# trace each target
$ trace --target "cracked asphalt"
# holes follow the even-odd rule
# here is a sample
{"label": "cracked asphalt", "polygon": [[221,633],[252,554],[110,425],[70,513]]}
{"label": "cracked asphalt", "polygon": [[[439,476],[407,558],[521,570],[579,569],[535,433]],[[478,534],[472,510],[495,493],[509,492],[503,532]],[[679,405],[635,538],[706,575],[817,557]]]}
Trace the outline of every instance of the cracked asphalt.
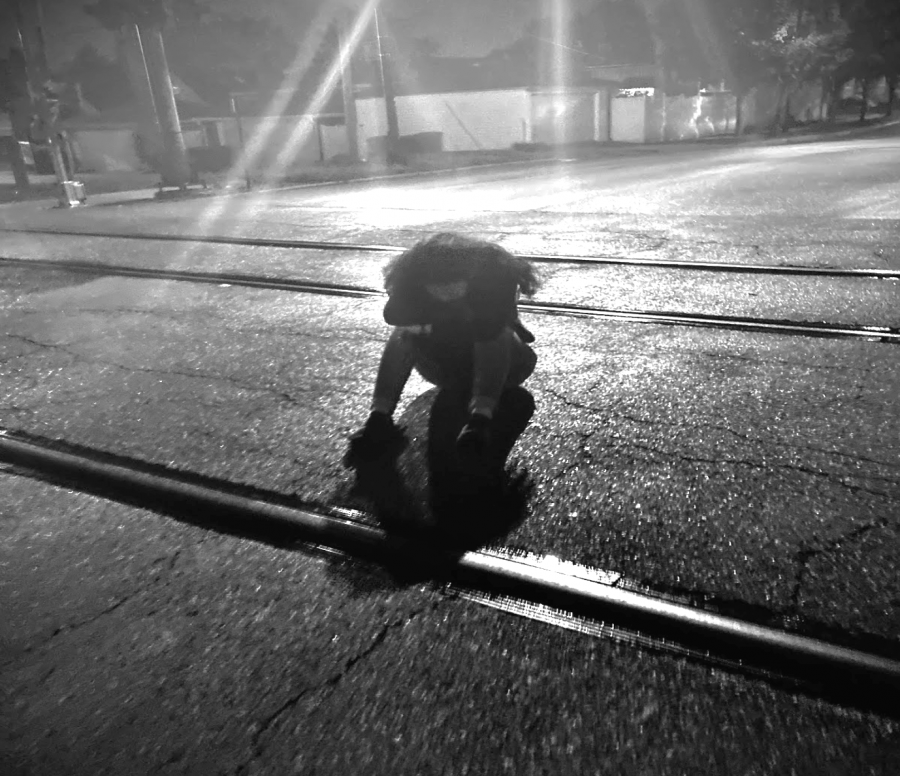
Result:
{"label": "cracked asphalt", "polygon": [[[426,585],[401,585],[378,570],[215,532],[34,480],[0,470],[0,597],[6,617],[0,627],[3,773],[894,773],[900,766],[898,723],[832,706],[753,680],[486,610]],[[891,344],[532,316],[540,367],[527,384],[537,410],[510,457],[533,485],[524,516],[498,543],[609,569],[644,584],[766,613],[772,622],[900,641],[898,357]],[[0,426],[333,506],[361,506],[341,461],[347,436],[363,418],[385,329],[380,302],[5,267],[0,272]],[[398,244],[447,226],[498,239],[519,251],[639,252],[649,256],[845,266],[897,266],[899,141],[884,139],[708,151],[566,165],[562,170],[483,170],[458,187],[445,176],[357,186],[325,187],[222,200],[111,205],[66,212],[14,205],[0,209],[2,225],[253,235]],[[897,325],[897,285],[891,281],[685,279],[669,270],[547,268],[540,300]],[[3,254],[262,274],[377,285],[384,256],[3,234]],[[414,424],[432,394],[416,379],[405,393],[399,418]]]}
{"label": "cracked asphalt", "polygon": [[4,539],[1,550],[4,607],[0,741],[4,774],[97,774],[568,773],[889,773],[897,766],[898,723],[829,705],[693,664],[505,615],[422,586],[401,587],[377,569],[209,532],[149,513],[0,472]]}

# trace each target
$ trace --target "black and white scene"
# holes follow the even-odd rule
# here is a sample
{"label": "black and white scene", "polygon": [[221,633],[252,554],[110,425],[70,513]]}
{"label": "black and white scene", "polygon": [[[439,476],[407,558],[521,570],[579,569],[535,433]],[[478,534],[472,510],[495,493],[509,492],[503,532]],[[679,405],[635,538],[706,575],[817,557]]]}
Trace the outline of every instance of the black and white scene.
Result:
{"label": "black and white scene", "polygon": [[0,775],[40,776],[897,776],[900,772],[900,2],[883,0],[0,0]]}

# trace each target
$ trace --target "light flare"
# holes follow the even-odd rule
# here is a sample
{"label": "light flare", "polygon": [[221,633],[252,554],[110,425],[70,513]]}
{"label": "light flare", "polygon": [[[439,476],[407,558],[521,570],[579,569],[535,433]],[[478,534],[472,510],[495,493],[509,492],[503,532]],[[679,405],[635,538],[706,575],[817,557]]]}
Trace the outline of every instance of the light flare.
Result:
{"label": "light flare", "polygon": [[[274,133],[319,48],[319,44],[340,10],[327,2],[321,6],[284,78],[281,86],[274,94],[265,111],[265,115],[273,117],[274,121],[260,122],[226,175],[226,185],[234,185],[243,179],[246,171],[252,169],[265,152]],[[337,52],[326,78],[310,102],[310,106],[322,107],[336,81],[335,73],[340,73],[340,64],[344,57],[350,58],[356,50],[379,0],[366,0],[354,21],[344,49]],[[255,208],[261,207],[259,201],[248,203],[245,199],[213,198],[204,209],[196,225],[200,234],[210,234],[218,224],[247,210],[249,205]],[[302,131],[309,131],[309,123],[304,121],[290,139],[294,149]],[[181,262],[187,261],[196,250],[195,246],[185,248],[178,257]],[[283,159],[284,149],[275,160]]]}
{"label": "light flare", "polygon": [[[318,114],[340,81],[343,62],[353,56],[374,14],[379,0],[367,0],[353,24],[344,46],[332,60],[324,77],[303,112],[304,116]],[[292,132],[272,163],[266,169],[264,177],[268,178],[287,166],[293,161],[297,148],[305,142],[313,130],[314,120],[299,122]]]}
{"label": "light flare", "polygon": [[569,0],[552,0],[551,31],[551,36],[554,43],[551,56],[552,62],[552,84],[555,89],[562,90],[570,82],[571,62],[570,48],[568,44],[568,30],[570,22],[570,13]]}

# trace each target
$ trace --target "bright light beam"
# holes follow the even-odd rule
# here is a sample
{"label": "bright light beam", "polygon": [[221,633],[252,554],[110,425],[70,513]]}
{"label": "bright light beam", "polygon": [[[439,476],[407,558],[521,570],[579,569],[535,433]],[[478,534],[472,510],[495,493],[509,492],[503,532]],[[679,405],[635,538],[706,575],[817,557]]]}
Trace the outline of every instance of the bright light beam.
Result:
{"label": "bright light beam", "polygon": [[[380,0],[367,0],[356,19],[346,40],[345,47],[340,50],[332,60],[325,76],[304,110],[303,115],[316,115],[335,89],[341,77],[342,63],[345,58],[349,59],[356,50]],[[275,160],[267,167],[264,177],[268,177],[285,168],[293,161],[296,149],[306,140],[312,131],[314,121],[303,121],[298,123],[277,155]]]}
{"label": "bright light beam", "polygon": [[[308,29],[304,40],[300,45],[296,56],[289,66],[283,81],[266,108],[264,115],[280,119],[294,96],[303,77],[310,67],[321,42],[333,20],[334,8],[328,4],[323,4]],[[277,121],[256,127],[232,168],[228,172],[227,179],[230,184],[243,178],[243,171],[251,169],[266,150],[268,142],[275,131]]]}
{"label": "bright light beam", "polygon": [[568,38],[568,29],[569,13],[568,0],[552,0],[551,35],[555,49],[551,53],[552,61],[552,82],[554,87],[559,90],[563,89],[569,80],[569,74],[571,67],[570,58],[567,52],[568,47],[565,42]]}
{"label": "bright light beam", "polygon": [[[553,44],[551,56],[552,66],[552,84],[554,91],[551,118],[553,125],[552,137],[556,143],[567,140],[569,134],[569,96],[565,93],[571,80],[571,58],[570,48],[567,44],[571,20],[571,9],[568,0],[552,0],[551,33]],[[557,167],[556,174],[558,180],[566,179],[569,175],[566,166]]]}
{"label": "bright light beam", "polygon": [[[275,117],[275,121],[257,128],[226,175],[226,183],[234,183],[244,178],[244,171],[252,168],[265,151],[278,123],[294,95],[318,48],[318,44],[334,19],[337,10],[333,4],[323,4],[299,48],[296,56],[289,67],[281,86],[277,91],[264,112]],[[232,200],[224,197],[211,200],[196,224],[201,234],[211,233],[220,222],[247,208],[247,200]],[[348,56],[355,50],[379,0],[367,0],[357,17],[346,47]],[[199,247],[187,246],[180,254],[178,258],[183,265]]]}

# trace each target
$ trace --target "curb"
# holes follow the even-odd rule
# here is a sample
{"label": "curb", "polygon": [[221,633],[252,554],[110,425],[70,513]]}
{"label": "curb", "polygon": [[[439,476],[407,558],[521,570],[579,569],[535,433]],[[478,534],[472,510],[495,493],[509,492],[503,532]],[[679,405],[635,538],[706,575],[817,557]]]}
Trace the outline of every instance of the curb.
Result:
{"label": "curb", "polygon": [[533,604],[548,605],[601,621],[613,616],[618,624],[658,638],[658,648],[664,649],[667,643],[685,644],[714,661],[719,655],[784,675],[784,669],[789,667],[791,676],[814,682],[823,692],[836,693],[862,704],[889,705],[900,688],[900,659],[878,655],[738,619],[618,586],[618,576],[578,566],[553,558],[479,550],[454,552],[416,539],[392,535],[377,526],[360,522],[351,510],[340,510],[331,515],[230,492],[176,478],[173,473],[153,473],[120,463],[105,462],[13,438],[0,429],[0,459],[49,479],[65,481],[81,490],[166,514],[188,513],[211,528],[239,530],[247,537],[266,535],[320,545],[361,558],[399,563],[401,568],[430,568],[430,576],[492,595],[511,594]]}

